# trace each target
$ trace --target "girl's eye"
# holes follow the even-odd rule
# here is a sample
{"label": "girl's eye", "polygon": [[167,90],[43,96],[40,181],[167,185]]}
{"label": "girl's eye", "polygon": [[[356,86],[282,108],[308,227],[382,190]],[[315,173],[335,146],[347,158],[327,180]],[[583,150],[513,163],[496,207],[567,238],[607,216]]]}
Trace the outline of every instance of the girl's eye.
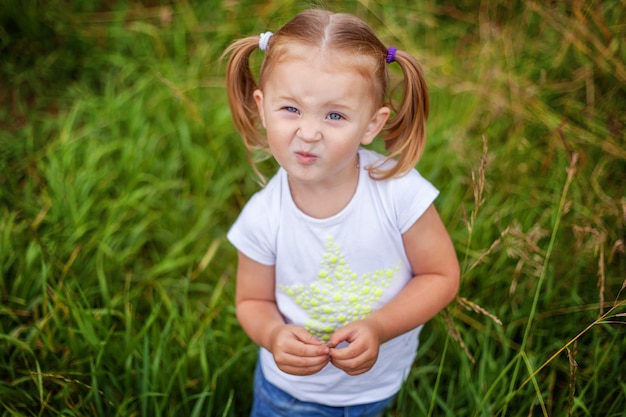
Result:
{"label": "girl's eye", "polygon": [[331,120],[342,120],[343,118],[343,116],[341,114],[337,113],[330,113],[327,117]]}
{"label": "girl's eye", "polygon": [[289,106],[287,106],[283,108],[288,112],[293,113],[298,113],[298,111],[295,107]]}

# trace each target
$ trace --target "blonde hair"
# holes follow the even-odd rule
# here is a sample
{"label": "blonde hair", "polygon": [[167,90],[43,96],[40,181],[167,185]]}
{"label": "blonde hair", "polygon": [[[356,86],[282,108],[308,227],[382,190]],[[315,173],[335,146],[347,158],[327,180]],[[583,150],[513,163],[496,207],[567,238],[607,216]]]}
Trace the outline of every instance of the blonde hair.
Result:
{"label": "blonde hair", "polygon": [[[388,155],[383,163],[368,168],[370,177],[381,180],[403,175],[415,166],[423,151],[425,143],[426,123],[429,111],[429,100],[427,87],[421,66],[410,54],[397,50],[395,60],[403,72],[403,95],[399,104],[394,103],[389,96],[387,64],[386,60],[388,49],[378,38],[369,26],[353,15],[322,10],[308,10],[298,14],[271,36],[259,74],[259,83],[255,80],[250,65],[251,54],[259,48],[259,36],[247,37],[236,41],[225,50],[223,57],[228,56],[226,75],[226,84],[228,99],[234,125],[243,138],[251,161],[251,154],[258,150],[268,151],[268,145],[259,118],[253,92],[262,85],[276,64],[310,47],[331,52],[345,59],[345,63],[364,77],[373,88],[373,97],[378,108],[387,105],[395,112],[383,128],[382,135]],[[397,159],[397,164],[386,164],[391,159]]]}

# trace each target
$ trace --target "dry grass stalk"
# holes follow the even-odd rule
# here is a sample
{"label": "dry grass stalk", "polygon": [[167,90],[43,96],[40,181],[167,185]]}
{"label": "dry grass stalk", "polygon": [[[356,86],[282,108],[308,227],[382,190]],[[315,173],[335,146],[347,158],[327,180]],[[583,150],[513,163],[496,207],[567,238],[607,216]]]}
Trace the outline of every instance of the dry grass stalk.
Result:
{"label": "dry grass stalk", "polygon": [[500,244],[505,236],[510,233],[510,226],[503,230],[498,238],[492,242],[491,246],[479,256],[479,257],[467,270],[470,271],[482,263],[486,257],[490,255]]}
{"label": "dry grass stalk", "polygon": [[575,359],[578,351],[577,348],[577,340],[573,345],[573,351],[568,348],[567,349],[569,365],[569,385],[568,408],[568,416],[572,416],[572,410],[574,402],[575,391],[576,379],[576,374],[578,367],[578,365]]}
{"label": "dry grass stalk", "polygon": [[479,207],[480,208],[485,200],[483,196],[484,193],[485,177],[488,147],[486,138],[483,134],[482,139],[483,145],[481,159],[478,172],[472,171],[471,175],[472,181],[472,186],[474,198],[474,207],[471,213],[468,221],[464,206],[463,209],[464,214],[463,219],[471,235]]}
{"label": "dry grass stalk", "polygon": [[444,318],[447,326],[449,336],[458,343],[461,348],[465,353],[468,358],[473,365],[476,361],[474,357],[470,352],[466,344],[465,344],[459,331],[455,324],[453,323],[452,318],[447,308],[443,313]]}
{"label": "dry grass stalk", "polygon": [[606,280],[605,275],[604,250],[603,244],[600,248],[600,254],[598,264],[599,262],[598,269],[598,278],[599,296],[600,308],[598,316],[599,318],[604,312],[603,307],[605,299],[605,284]]}
{"label": "dry grass stalk", "polygon": [[496,324],[502,325],[502,321],[496,316],[485,309],[479,305],[463,297],[457,297],[457,302],[466,309],[486,316],[493,320]]}
{"label": "dry grass stalk", "polygon": [[521,225],[516,223],[509,226],[503,230],[498,238],[493,241],[489,248],[481,253],[477,260],[469,266],[468,271],[472,270],[484,262],[487,257],[496,251],[499,247],[504,246],[507,254],[510,258],[515,258],[519,260],[515,269],[515,274],[511,282],[509,293],[513,294],[517,286],[517,282],[520,274],[524,267],[529,266],[533,276],[539,276],[542,267],[545,254],[538,244],[539,240],[546,236],[547,232],[538,225],[534,225],[529,231],[525,232],[521,230]]}

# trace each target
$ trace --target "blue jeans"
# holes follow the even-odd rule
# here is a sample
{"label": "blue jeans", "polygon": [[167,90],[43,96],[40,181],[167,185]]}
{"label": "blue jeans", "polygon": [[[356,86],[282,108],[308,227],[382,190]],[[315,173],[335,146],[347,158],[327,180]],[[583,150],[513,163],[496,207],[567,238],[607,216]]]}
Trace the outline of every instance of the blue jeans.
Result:
{"label": "blue jeans", "polygon": [[257,364],[254,379],[254,397],[252,411],[250,417],[366,417],[381,417],[386,409],[390,406],[396,396],[377,402],[353,406],[341,407],[334,407],[308,402],[299,401],[287,393],[271,384],[264,376],[259,364]]}

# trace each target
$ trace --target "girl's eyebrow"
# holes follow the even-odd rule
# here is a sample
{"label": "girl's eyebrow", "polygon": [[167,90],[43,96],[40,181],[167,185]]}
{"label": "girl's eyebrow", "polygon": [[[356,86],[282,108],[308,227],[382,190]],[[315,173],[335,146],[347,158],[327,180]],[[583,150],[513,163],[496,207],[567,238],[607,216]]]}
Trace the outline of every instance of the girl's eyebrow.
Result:
{"label": "girl's eyebrow", "polygon": [[[332,101],[334,100],[328,100],[330,101],[323,102],[320,107],[330,109],[354,110],[356,110],[356,107],[342,102]],[[300,100],[292,96],[288,95],[279,95],[281,96],[276,96],[276,100],[281,101],[287,101],[292,102],[296,104],[300,104]]]}
{"label": "girl's eyebrow", "polygon": [[[344,97],[338,94],[338,95],[320,103],[320,107],[331,110],[336,109],[347,111],[357,111],[359,108],[359,103],[351,99],[352,103],[345,100]],[[283,88],[274,96],[274,100],[279,101],[289,101],[301,105],[306,104],[306,97],[304,100],[288,89]]]}
{"label": "girl's eyebrow", "polygon": [[339,103],[328,102],[322,106],[330,111],[352,112],[354,112],[358,110],[358,108],[356,107],[345,104]]}

